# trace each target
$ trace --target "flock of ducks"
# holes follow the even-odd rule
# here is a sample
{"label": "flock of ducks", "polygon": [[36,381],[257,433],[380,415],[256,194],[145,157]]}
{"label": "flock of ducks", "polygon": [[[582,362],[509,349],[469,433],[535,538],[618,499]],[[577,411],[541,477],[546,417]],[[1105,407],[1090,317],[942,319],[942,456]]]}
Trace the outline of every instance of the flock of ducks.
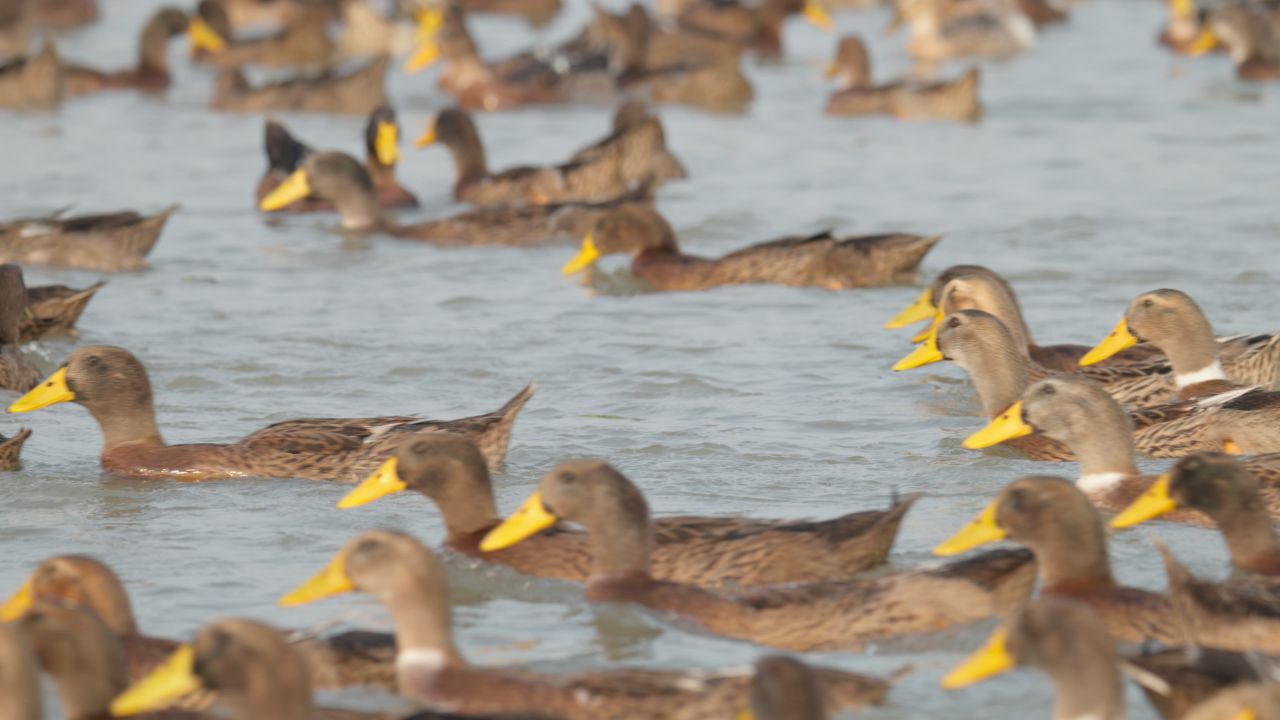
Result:
{"label": "flock of ducks", "polygon": [[[103,430],[101,464],[110,474],[151,479],[295,478],[358,483],[337,505],[348,510],[406,490],[426,496],[444,520],[446,550],[530,575],[581,583],[589,601],[632,603],[709,633],[792,653],[861,649],[883,640],[1003,617],[990,641],[942,681],[956,690],[1022,664],[1046,672],[1057,690],[1056,718],[1121,718],[1125,677],[1134,678],[1164,718],[1270,718],[1280,713],[1280,674],[1262,654],[1280,651],[1280,393],[1280,333],[1216,337],[1201,306],[1177,289],[1138,294],[1097,346],[1040,345],[1033,339],[1011,284],[986,266],[962,265],[943,270],[887,328],[929,321],[897,372],[950,359],[968,373],[987,421],[963,442],[972,450],[1002,444],[1031,460],[1077,462],[1076,481],[1029,475],[1004,487],[978,517],[934,550],[949,561],[924,568],[885,569],[900,523],[919,497],[896,497],[890,508],[802,522],[722,516],[652,517],[641,488],[601,459],[565,462],[548,472],[522,506],[502,519],[490,475],[503,464],[516,416],[534,394],[531,383],[494,412],[445,422],[405,416],[280,421],[228,444],[166,444],[144,363],[122,347],[80,346],[45,380],[19,348],[23,342],[70,332],[101,283],[86,289],[24,286],[21,263],[113,271],[142,269],[172,210],[20,219],[0,225],[0,380],[23,395],[8,410],[20,414],[62,403],[83,405]],[[655,290],[686,291],[753,282],[844,290],[908,282],[939,237],[899,232],[849,238],[828,232],[764,242],[716,259],[686,255],[653,202],[659,186],[688,176],[650,106],[679,103],[715,113],[742,113],[755,93],[740,68],[744,54],[770,61],[783,54],[781,27],[792,15],[830,26],[827,8],[810,0],[675,0],[614,14],[598,6],[583,32],[561,45],[496,61],[484,59],[466,23],[469,13],[514,12],[538,27],[556,15],[560,0],[475,0],[398,6],[387,16],[363,1],[203,0],[194,11],[160,8],[140,32],[138,66],[111,73],[63,61],[47,35],[40,52],[26,56],[36,34],[96,19],[93,0],[5,0],[0,6],[0,107],[49,111],[86,94],[116,90],[162,91],[169,86],[168,43],[182,34],[191,40],[191,59],[216,73],[213,108],[243,112],[302,111],[368,114],[363,162],[343,152],[314,150],[274,119],[265,124],[266,171],[255,192],[263,213],[337,212],[344,229],[442,245],[537,245],[582,240],[564,273],[589,272],[604,254],[630,254],[632,274]],[[0,610],[0,718],[41,718],[38,672],[53,676],[64,715],[77,720],[114,716],[197,717],[218,701],[240,719],[387,716],[314,707],[312,690],[364,686],[386,688],[428,708],[416,717],[815,719],[887,701],[894,680],[810,665],[789,655],[765,655],[748,672],[617,669],[558,675],[469,664],[453,641],[446,574],[435,553],[404,533],[373,529],[350,539],[318,574],[279,598],[286,608],[356,591],[372,595],[392,615],[395,635],[363,631],[300,637],[241,618],[212,621],[183,643],[142,633],[120,579],[103,561],[77,554],[44,559]],[[1065,21],[1066,11],[1044,0],[897,0],[892,26],[909,25],[908,53],[921,61],[1012,56],[1031,48],[1041,27]],[[410,73],[439,64],[439,85],[457,104],[437,114],[415,145],[445,147],[455,168],[454,198],[477,207],[449,217],[403,225],[389,213],[419,206],[396,176],[401,132],[382,83],[395,54]],[[492,171],[472,113],[536,104],[621,100],[608,133],[559,164]],[[983,115],[976,67],[951,80],[873,81],[866,45],[846,36],[826,72],[840,84],[825,107],[829,114],[977,122]],[[1280,79],[1280,12],[1265,3],[1226,3],[1210,8],[1172,0],[1160,43],[1186,56],[1226,50],[1245,80]],[[1106,533],[1156,519],[1218,528],[1237,574],[1222,583],[1195,576],[1157,541],[1169,578],[1165,594],[1120,586],[1110,571]],[[297,77],[254,86],[243,73],[247,67],[297,70]],[[29,429],[0,444],[0,464],[14,470]],[[1156,477],[1137,470],[1137,455],[1179,460]],[[266,23],[280,29],[274,36],[247,38],[242,29]],[[1115,643],[1162,644],[1125,654]],[[1003,539],[1021,547],[970,551]]]}

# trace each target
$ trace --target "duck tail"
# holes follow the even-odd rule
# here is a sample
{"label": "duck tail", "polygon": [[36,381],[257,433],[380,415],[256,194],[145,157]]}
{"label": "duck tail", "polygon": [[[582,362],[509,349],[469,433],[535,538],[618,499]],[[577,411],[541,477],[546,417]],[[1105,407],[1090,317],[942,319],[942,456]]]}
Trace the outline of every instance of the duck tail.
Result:
{"label": "duck tail", "polygon": [[506,456],[511,435],[517,415],[534,395],[537,383],[530,382],[504,405],[495,411],[473,419],[481,425],[477,432],[469,433],[492,470],[502,466]]}
{"label": "duck tail", "polygon": [[21,468],[20,454],[24,444],[31,434],[31,430],[25,427],[20,429],[18,433],[10,438],[0,437],[0,470],[17,470]]}
{"label": "duck tail", "polygon": [[923,259],[941,239],[942,235],[930,235],[895,234],[869,239],[863,246],[867,253],[869,263],[887,271],[889,282],[908,282],[914,280]]}

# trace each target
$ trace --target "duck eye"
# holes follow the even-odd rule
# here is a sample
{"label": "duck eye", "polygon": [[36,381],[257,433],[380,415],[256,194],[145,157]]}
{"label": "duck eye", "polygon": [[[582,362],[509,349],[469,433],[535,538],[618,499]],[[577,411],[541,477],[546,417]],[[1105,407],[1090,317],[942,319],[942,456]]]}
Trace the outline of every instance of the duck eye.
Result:
{"label": "duck eye", "polygon": [[948,322],[948,327],[952,328],[956,328],[961,325],[961,321],[959,317],[951,317]]}
{"label": "duck eye", "polygon": [[1148,298],[1143,300],[1142,305],[1144,307],[1151,308],[1154,304],[1152,299]]}
{"label": "duck eye", "polygon": [[576,482],[577,478],[576,474],[572,472],[568,471],[560,472],[559,478],[558,478],[561,482],[569,484]]}
{"label": "duck eye", "polygon": [[1056,388],[1052,385],[1046,385],[1041,388],[1041,394],[1047,396],[1051,396],[1056,394]]}
{"label": "duck eye", "polygon": [[101,364],[101,360],[97,355],[92,355],[87,358],[85,362],[88,367],[95,368]]}

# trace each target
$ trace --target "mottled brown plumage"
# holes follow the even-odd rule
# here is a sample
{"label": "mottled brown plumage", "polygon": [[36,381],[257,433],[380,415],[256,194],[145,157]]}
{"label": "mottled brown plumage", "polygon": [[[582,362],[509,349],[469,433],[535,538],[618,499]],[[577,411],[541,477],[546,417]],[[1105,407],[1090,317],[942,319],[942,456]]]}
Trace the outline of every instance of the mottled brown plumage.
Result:
{"label": "mottled brown plumage", "polygon": [[[1280,82],[1280,62],[1270,50],[1267,43],[1275,44],[1276,40],[1268,26],[1268,20],[1252,8],[1240,4],[1221,7],[1209,13],[1207,25],[1212,34],[1228,51],[1235,66],[1236,74],[1240,79],[1253,82]],[[1280,27],[1280,22],[1272,22],[1272,27]]]}
{"label": "mottled brown plumage", "polygon": [[866,48],[858,36],[845,36],[838,44],[835,58],[828,67],[827,76],[836,78],[841,87],[829,97],[825,112],[830,115],[860,116],[865,115],[888,115],[901,120],[946,120],[960,122],[976,122],[982,118],[982,106],[977,94],[980,75],[977,68],[972,68],[956,80],[927,82],[904,80],[878,85],[873,82],[872,67]]}
{"label": "mottled brown plumage", "polygon": [[221,70],[218,74],[211,106],[217,110],[247,113],[282,112],[291,111],[366,115],[389,102],[385,90],[385,77],[389,61],[389,57],[381,56],[348,73],[327,70],[317,75],[303,76],[253,87],[238,69]]}
{"label": "mottled brown plumage", "polygon": [[[314,418],[280,421],[230,444],[200,444],[166,445],[157,426],[150,384],[144,367],[129,351],[109,346],[89,346],[74,351],[65,362],[65,387],[72,397],[61,397],[53,402],[71,400],[85,407],[96,418],[104,434],[101,464],[110,473],[134,477],[203,480],[237,477],[291,477],[354,483],[372,472],[405,438],[414,433],[459,432],[474,438],[491,467],[501,466],[517,413],[534,393],[532,383],[494,413],[447,421],[425,420],[411,416],[356,418]],[[57,374],[35,392],[53,392],[46,385],[58,383]]]}
{"label": "mottled brown plumage", "polygon": [[941,237],[901,233],[843,238],[827,232],[805,237],[791,237],[750,246],[719,258],[709,259],[684,254],[678,249],[673,229],[655,209],[642,207],[628,207],[615,210],[599,220],[590,237],[599,255],[627,253],[632,255],[631,269],[634,275],[660,291],[701,290],[724,285],[768,283],[796,286],[814,286],[834,290],[878,286],[907,281],[914,276],[923,257]]}
{"label": "mottled brown plumage", "polygon": [[46,39],[40,52],[34,56],[18,58],[0,66],[0,108],[29,111],[54,111],[61,105],[65,93],[63,70],[53,40]]}
{"label": "mottled brown plumage", "polygon": [[106,272],[143,269],[147,267],[145,259],[157,241],[169,217],[177,209],[176,204],[150,217],[129,211],[109,214],[62,218],[60,213],[40,218],[21,219],[0,223],[0,262],[79,268]]}
{"label": "mottled brown plumage", "polygon": [[173,7],[163,7],[154,12],[140,32],[138,47],[138,64],[134,67],[119,71],[107,72],[76,64],[66,64],[63,70],[66,95],[73,97],[109,90],[135,89],[152,92],[167,90],[171,83],[167,54],[170,40],[187,32],[188,18],[185,12]]}
{"label": "mottled brown plumage", "polygon": [[1155,544],[1163,560],[1168,580],[1168,595],[1175,621],[1188,642],[1219,649],[1280,653],[1280,577],[1263,575],[1241,576],[1221,582],[1206,580],[1192,574],[1163,543],[1157,540]]}
{"label": "mottled brown plumage", "polygon": [[31,430],[27,428],[21,428],[16,434],[11,437],[0,436],[0,470],[7,471],[21,470],[22,464],[20,458],[20,454],[23,446],[31,434]]}
{"label": "mottled brown plumage", "polygon": [[328,34],[327,29],[332,13],[321,4],[301,5],[301,10],[289,17],[282,30],[276,34],[245,40],[232,37],[232,25],[223,0],[202,0],[198,5],[197,14],[225,45],[215,51],[201,47],[193,53],[193,60],[222,69],[232,69],[250,65],[271,68],[323,69],[337,60],[337,49]]}
{"label": "mottled brown plumage", "polygon": [[1190,646],[1143,652],[1123,658],[1127,674],[1140,686],[1153,708],[1166,720],[1180,720],[1187,717],[1192,708],[1202,705],[1222,690],[1264,681],[1280,670],[1279,659],[1257,654]]}
{"label": "mottled brown plumage", "polygon": [[[678,516],[654,519],[653,573],[656,578],[717,589],[846,578],[884,564],[903,518],[918,496],[912,495],[884,510],[858,512],[823,521],[788,521],[727,517]],[[502,522],[495,505],[489,472],[473,443],[464,437],[440,435],[407,442],[396,449],[394,467],[385,467],[349,496],[356,505],[408,488],[426,496],[438,507],[446,528],[445,545],[456,552],[507,565],[525,574],[584,582],[589,576],[591,557],[586,533],[565,528],[552,529],[511,547],[491,552],[480,551],[480,540]]]}
{"label": "mottled brown plumage", "polygon": [[[659,717],[686,720],[729,717],[747,705],[751,676],[745,673],[617,668],[567,675],[549,675],[518,669],[468,666],[453,642],[445,573],[436,557],[413,538],[393,531],[367,531],[349,541],[326,572],[339,571],[355,589],[369,593],[388,609],[395,623],[400,659],[396,666],[400,694],[411,699],[465,713],[534,713],[575,720],[614,718]],[[889,687],[888,681],[825,668],[815,668],[829,711],[847,711],[882,702]],[[310,589],[315,581],[284,598],[290,604],[335,594],[335,590]]]}
{"label": "mottled brown plumage", "polygon": [[50,336],[65,335],[78,336],[79,331],[75,326],[90,300],[106,283],[100,281],[82,290],[61,285],[27,287],[27,311],[23,316],[19,329],[20,341],[24,343]]}
{"label": "mottled brown plumage", "polygon": [[751,720],[825,720],[828,716],[823,702],[820,682],[813,671],[800,660],[789,657],[776,655],[759,658],[754,665],[755,671],[752,678],[749,707]]}
{"label": "mottled brown plumage", "polygon": [[622,181],[631,184],[644,184],[655,188],[668,181],[687,178],[688,174],[683,165],[667,148],[664,129],[659,118],[651,114],[643,103],[632,99],[620,104],[616,111],[611,133],[599,141],[576,152],[570,159],[570,163],[585,163],[604,162],[617,164]]}
{"label": "mottled brown plumage", "polygon": [[[592,561],[585,594],[593,602],[634,602],[657,612],[688,618],[709,632],[794,651],[856,649],[876,640],[937,630],[1003,613],[1023,600],[1031,588],[1034,565],[1026,552],[998,552],[933,569],[900,571],[865,579],[845,579],[748,589],[730,594],[718,594],[693,585],[657,580],[650,573],[654,531],[642,493],[605,462],[592,460],[564,463],[542,477],[537,495],[529,500],[557,519],[581,524],[587,531]],[[509,545],[532,533],[521,529],[522,516],[518,514],[488,536],[487,544]]]}
{"label": "mottled brown plumage", "polygon": [[1153,639],[1168,643],[1180,641],[1180,634],[1172,621],[1169,601],[1163,595],[1117,584],[1112,575],[1102,520],[1087,495],[1069,481],[1054,477],[1028,476],[1007,485],[977,520],[934,551],[940,554],[951,554],[1001,539],[1007,539],[1029,548],[1035,555],[1041,582],[1041,595],[1072,598],[1089,605],[1104,621],[1113,636],[1128,643]]}
{"label": "mottled brown plumage", "polygon": [[[372,182],[379,206],[386,208],[416,208],[419,204],[418,199],[400,184],[395,173],[396,162],[386,163],[380,157],[376,145],[380,126],[393,128],[398,140],[399,128],[394,109],[388,106],[381,106],[371,113],[364,132],[366,151],[365,168]],[[293,137],[283,125],[273,119],[265,123],[264,146],[269,166],[255,189],[255,202],[260,202],[300,167],[304,159],[316,151]],[[332,202],[314,197],[299,200],[273,211],[297,213],[332,211],[336,209]]]}

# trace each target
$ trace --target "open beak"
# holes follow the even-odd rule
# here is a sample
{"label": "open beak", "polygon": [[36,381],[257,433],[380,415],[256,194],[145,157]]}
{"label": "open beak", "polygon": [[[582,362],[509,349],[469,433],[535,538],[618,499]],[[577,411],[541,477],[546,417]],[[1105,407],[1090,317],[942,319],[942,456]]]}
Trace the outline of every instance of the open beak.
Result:
{"label": "open beak", "polygon": [[1138,339],[1130,332],[1126,320],[1122,318],[1109,335],[1096,346],[1086,353],[1079,361],[1079,366],[1088,366],[1102,361],[1128,348],[1138,344]]}
{"label": "open beak", "polygon": [[988,504],[976,518],[950,538],[937,546],[933,551],[934,555],[941,556],[952,556],[983,545],[1005,539],[1006,535],[1005,531],[998,526],[996,519],[998,500]]}
{"label": "open beak", "polygon": [[260,210],[269,212],[281,209],[295,202],[311,196],[311,189],[308,176],[304,169],[298,169],[287,178],[261,201],[259,205]]}
{"label": "open beak", "polygon": [[526,500],[519,509],[500,525],[488,533],[479,545],[480,551],[489,552],[503,549],[514,545],[555,524],[558,519],[543,506],[541,491],[534,491]]}
{"label": "open beak", "polygon": [[127,689],[113,700],[110,706],[110,714],[115,717],[122,717],[165,708],[173,701],[202,688],[202,683],[194,673],[195,657],[194,647],[184,643],[164,662],[144,678]]}
{"label": "open beak", "polygon": [[988,423],[985,427],[969,436],[963,441],[962,446],[968,449],[980,449],[990,447],[1008,440],[1033,434],[1034,429],[1022,419],[1023,401],[1017,401],[996,418]]}
{"label": "open beak", "polygon": [[946,675],[940,684],[947,690],[959,689],[979,682],[988,678],[1008,671],[1014,668],[1016,664],[1007,647],[1007,630],[1002,628],[995,631],[984,645]]}
{"label": "open beak", "polygon": [[596,263],[601,256],[594,242],[592,235],[589,232],[585,237],[580,250],[577,255],[563,266],[561,270],[562,274],[567,275],[571,275],[581,271]]}
{"label": "open beak", "polygon": [[63,367],[52,374],[43,382],[14,402],[7,408],[10,413],[19,413],[32,411],[60,403],[74,400],[76,396],[70,389],[67,383],[67,368]]}
{"label": "open beak", "polygon": [[378,471],[368,477],[358,486],[342,498],[336,507],[346,509],[362,506],[385,496],[405,490],[407,486],[399,477],[397,469],[398,462],[396,458],[392,457],[382,464]]}
{"label": "open beak", "polygon": [[1169,491],[1171,480],[1171,475],[1167,473],[1162,475],[1140,496],[1111,520],[1110,526],[1115,529],[1128,528],[1168,513],[1176,509],[1178,504],[1171,497]]}

